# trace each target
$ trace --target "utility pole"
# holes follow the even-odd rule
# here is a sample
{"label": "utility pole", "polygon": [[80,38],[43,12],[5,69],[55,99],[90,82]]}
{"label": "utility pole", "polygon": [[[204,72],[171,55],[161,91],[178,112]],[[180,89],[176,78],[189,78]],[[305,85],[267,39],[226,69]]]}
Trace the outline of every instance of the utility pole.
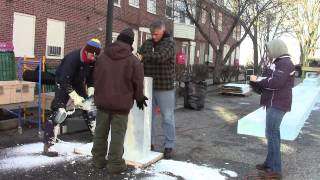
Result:
{"label": "utility pole", "polygon": [[112,34],[113,18],[113,14],[114,0],[108,0],[107,10],[106,25],[106,33],[105,46],[106,46],[112,43]]}

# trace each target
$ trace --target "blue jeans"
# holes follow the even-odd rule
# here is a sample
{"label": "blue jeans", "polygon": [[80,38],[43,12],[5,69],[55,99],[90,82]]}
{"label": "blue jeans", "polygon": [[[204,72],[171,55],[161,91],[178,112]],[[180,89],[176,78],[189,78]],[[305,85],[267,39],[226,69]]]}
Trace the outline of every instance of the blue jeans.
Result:
{"label": "blue jeans", "polygon": [[160,111],[162,119],[162,128],[164,132],[165,140],[164,144],[165,148],[173,148],[175,144],[176,135],[175,132],[175,119],[174,115],[175,105],[175,91],[173,90],[153,90],[153,99],[152,126],[152,133],[151,144],[155,144],[156,138],[155,134],[155,130],[157,129],[155,121],[156,119],[156,108],[159,104],[160,108]]}
{"label": "blue jeans", "polygon": [[281,143],[280,132],[280,128],[281,122],[286,112],[277,109],[270,107],[272,108],[267,108],[266,113],[266,134],[268,150],[267,157],[264,163],[265,167],[266,166],[273,171],[271,172],[281,173],[281,156],[280,147]]}

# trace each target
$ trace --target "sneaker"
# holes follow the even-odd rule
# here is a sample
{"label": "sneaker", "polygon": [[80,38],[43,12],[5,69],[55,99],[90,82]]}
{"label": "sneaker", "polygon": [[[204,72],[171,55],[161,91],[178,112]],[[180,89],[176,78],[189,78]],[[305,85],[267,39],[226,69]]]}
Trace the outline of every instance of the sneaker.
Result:
{"label": "sneaker", "polygon": [[44,144],[43,156],[44,155],[50,157],[57,157],[58,156],[58,152],[54,149],[52,145],[46,144]]}
{"label": "sneaker", "polygon": [[173,152],[172,148],[165,148],[164,153],[164,159],[172,159],[173,153]]}

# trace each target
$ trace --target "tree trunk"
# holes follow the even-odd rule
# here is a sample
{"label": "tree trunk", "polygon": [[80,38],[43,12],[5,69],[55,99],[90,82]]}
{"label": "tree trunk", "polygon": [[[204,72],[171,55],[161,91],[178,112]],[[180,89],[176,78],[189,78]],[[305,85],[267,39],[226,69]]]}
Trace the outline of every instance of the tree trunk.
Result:
{"label": "tree trunk", "polygon": [[222,60],[223,53],[222,55],[223,51],[219,50],[218,50],[216,54],[215,69],[214,67],[213,76],[213,80],[214,84],[216,83],[220,83],[221,78],[222,64],[223,58]]}
{"label": "tree trunk", "polygon": [[306,65],[304,61],[304,53],[303,48],[300,42],[300,63],[303,67],[304,66]]}

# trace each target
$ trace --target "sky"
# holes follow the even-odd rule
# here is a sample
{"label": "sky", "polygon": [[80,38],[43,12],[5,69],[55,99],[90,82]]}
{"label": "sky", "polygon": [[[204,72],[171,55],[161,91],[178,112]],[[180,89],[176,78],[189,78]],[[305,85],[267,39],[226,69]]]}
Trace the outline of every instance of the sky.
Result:
{"label": "sky", "polygon": [[[289,54],[291,55],[293,63],[295,64],[299,64],[300,55],[299,44],[298,40],[295,38],[287,34],[280,37],[286,44],[288,46]],[[242,65],[246,65],[249,60],[250,62],[250,59],[253,63],[253,47],[251,39],[248,37],[246,37],[246,38],[242,43],[240,46],[240,64]]]}

